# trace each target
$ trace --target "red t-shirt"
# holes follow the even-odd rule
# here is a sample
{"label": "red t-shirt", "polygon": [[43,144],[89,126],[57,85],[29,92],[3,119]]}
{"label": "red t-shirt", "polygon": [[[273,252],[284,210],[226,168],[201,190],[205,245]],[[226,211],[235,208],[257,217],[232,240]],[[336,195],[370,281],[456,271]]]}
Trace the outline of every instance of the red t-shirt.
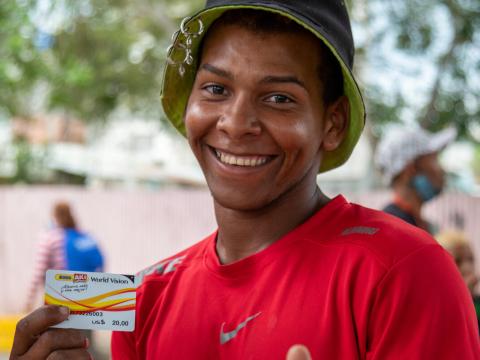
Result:
{"label": "red t-shirt", "polygon": [[230,265],[221,265],[215,251],[215,234],[177,255],[142,272],[143,280],[138,289],[136,327],[134,333],[114,332],[112,339],[112,354],[114,359],[284,359],[289,348],[295,344],[304,344],[310,349],[313,359],[410,359],[480,359],[480,348],[475,312],[471,298],[450,256],[426,233],[386,214],[349,203],[339,195],[304,223],[261,252]]}

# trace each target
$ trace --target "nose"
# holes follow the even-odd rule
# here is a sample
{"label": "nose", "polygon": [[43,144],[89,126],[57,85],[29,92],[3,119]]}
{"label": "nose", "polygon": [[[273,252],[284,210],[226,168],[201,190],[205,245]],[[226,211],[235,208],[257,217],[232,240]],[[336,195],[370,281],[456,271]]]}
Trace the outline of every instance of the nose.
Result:
{"label": "nose", "polygon": [[225,133],[233,139],[239,139],[246,136],[258,136],[261,132],[261,127],[257,117],[257,112],[254,104],[247,94],[241,94],[236,97],[225,108],[222,115],[219,118],[217,122],[217,129]]}

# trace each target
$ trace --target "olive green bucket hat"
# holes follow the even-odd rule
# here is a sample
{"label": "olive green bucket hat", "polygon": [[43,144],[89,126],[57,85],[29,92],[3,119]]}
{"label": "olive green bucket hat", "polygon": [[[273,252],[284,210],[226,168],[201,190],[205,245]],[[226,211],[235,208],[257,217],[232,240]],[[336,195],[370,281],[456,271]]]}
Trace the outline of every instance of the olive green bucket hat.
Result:
{"label": "olive green bucket hat", "polygon": [[344,84],[344,94],[348,97],[350,106],[350,120],[345,138],[336,150],[325,153],[319,172],[324,172],[342,165],[348,159],[360,136],[365,123],[365,108],[361,93],[352,73],[354,51],[354,47],[349,18],[343,0],[306,0],[248,1],[208,0],[204,9],[182,21],[180,30],[173,35],[173,44],[169,47],[167,61],[164,71],[161,98],[164,111],[168,119],[182,135],[186,135],[183,117],[196,74],[200,43],[208,29],[225,11],[239,9],[252,9],[277,13],[294,21],[312,33],[325,43],[338,61],[342,70]]}

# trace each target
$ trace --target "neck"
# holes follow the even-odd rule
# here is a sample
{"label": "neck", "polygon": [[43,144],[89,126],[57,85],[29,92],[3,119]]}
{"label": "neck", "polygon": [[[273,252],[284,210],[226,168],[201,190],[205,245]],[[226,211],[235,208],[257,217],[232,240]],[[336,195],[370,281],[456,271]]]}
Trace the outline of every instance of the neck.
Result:
{"label": "neck", "polygon": [[216,219],[219,227],[216,248],[221,264],[230,264],[254,254],[264,249],[305,221],[328,202],[329,198],[325,196],[315,184],[311,190],[300,194],[296,191],[282,196],[266,206],[259,209],[245,211],[227,208],[214,201]]}
{"label": "neck", "polygon": [[414,190],[408,187],[399,187],[394,189],[394,201],[396,205],[405,211],[411,214],[415,219],[417,226],[427,231],[429,231],[428,223],[422,216],[421,212],[423,203]]}
{"label": "neck", "polygon": [[409,187],[398,187],[394,189],[394,201],[399,207],[415,216],[421,217],[421,211],[423,203],[414,190]]}

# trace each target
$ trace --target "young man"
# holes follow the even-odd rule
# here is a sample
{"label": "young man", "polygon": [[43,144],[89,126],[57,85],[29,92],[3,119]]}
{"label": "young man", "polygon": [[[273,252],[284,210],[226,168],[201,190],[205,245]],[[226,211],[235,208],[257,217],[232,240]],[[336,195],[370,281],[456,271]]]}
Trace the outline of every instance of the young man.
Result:
{"label": "young man", "polygon": [[386,180],[390,184],[393,191],[393,200],[382,210],[399,218],[432,234],[436,233],[435,226],[422,217],[422,209],[424,204],[438,196],[444,188],[445,180],[445,173],[438,159],[439,152],[455,139],[456,131],[451,128],[446,129],[435,134],[430,133],[420,128],[402,128],[387,134],[379,144],[376,154],[376,161]]}
{"label": "young man", "polygon": [[[364,110],[360,93],[351,73],[354,49],[347,12],[342,1],[216,1],[207,1],[207,8],[184,23],[169,53],[169,64],[166,69],[162,100],[166,114],[179,131],[185,133],[206,177],[214,202],[218,231],[192,247],[142,272],[138,290],[136,328],[133,333],[114,333],[112,340],[113,359],[283,359],[307,359],[306,347],[314,359],[477,359],[480,353],[473,306],[467,290],[448,255],[426,234],[385,214],[348,203],[341,195],[329,200],[316,185],[316,174],[341,165],[349,156],[363,128]],[[31,337],[64,318],[53,308],[42,308],[22,321],[16,339],[15,354],[27,354],[36,346],[48,354],[61,350],[45,335],[42,348]],[[69,351],[81,351],[78,338]]]}

